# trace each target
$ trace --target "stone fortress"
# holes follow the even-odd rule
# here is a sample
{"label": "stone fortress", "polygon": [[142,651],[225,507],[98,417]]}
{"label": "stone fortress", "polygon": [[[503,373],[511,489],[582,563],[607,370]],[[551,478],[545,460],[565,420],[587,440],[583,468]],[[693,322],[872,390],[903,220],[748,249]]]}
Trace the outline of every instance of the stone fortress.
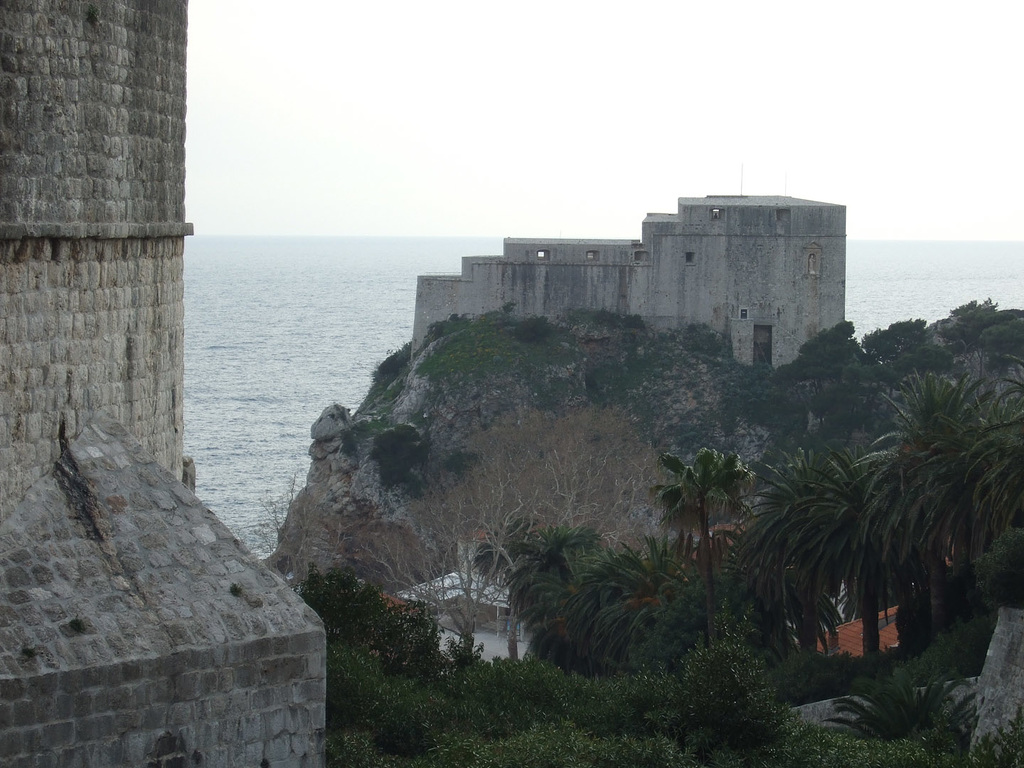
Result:
{"label": "stone fortress", "polygon": [[193,231],[184,214],[184,166],[187,0],[4,0],[0,7],[0,606],[0,764],[7,766],[318,766],[323,764],[325,637],[319,620],[280,578],[268,572],[181,482],[183,470],[183,239]]}
{"label": "stone fortress", "polygon": [[573,309],[591,309],[638,315],[656,328],[668,329],[702,322],[730,339],[735,359],[745,363],[782,364],[793,360],[804,341],[844,319],[846,272],[845,206],[781,196],[711,196],[703,198],[680,198],[675,214],[649,214],[642,223],[642,240],[548,240],[507,238],[502,256],[463,258],[461,276],[422,276],[418,279],[413,346],[420,347],[431,324],[455,314],[474,317],[509,306],[519,316],[539,315],[554,319]]}

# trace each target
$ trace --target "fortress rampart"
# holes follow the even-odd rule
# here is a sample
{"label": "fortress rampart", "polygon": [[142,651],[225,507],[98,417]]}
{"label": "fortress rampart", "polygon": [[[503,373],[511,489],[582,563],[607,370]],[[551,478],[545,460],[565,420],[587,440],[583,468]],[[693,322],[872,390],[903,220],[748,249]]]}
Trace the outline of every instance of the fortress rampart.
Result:
{"label": "fortress rampart", "polygon": [[26,489],[52,466],[59,454],[59,435],[74,436],[89,413],[102,410],[126,425],[162,463],[180,477],[182,466],[183,392],[183,238],[192,231],[184,219],[184,163],[187,2],[183,0],[141,0],[89,4],[62,0],[5,0],[0,7],[0,449],[0,520],[7,516]]}
{"label": "fortress rampart", "polygon": [[413,347],[421,346],[430,325],[453,314],[474,317],[509,306],[519,316],[540,315],[555,319],[574,309],[591,309],[638,315],[656,328],[672,328],[702,322],[730,338],[735,358],[746,363],[782,364],[795,358],[800,346],[818,332],[845,319],[845,207],[788,197],[721,197],[679,198],[677,214],[649,214],[643,222],[641,240],[577,240],[505,239],[502,256],[463,258],[461,276],[421,276],[418,281]]}
{"label": "fortress rampart", "polygon": [[319,768],[324,764],[325,636],[321,622],[286,583],[263,567],[180,481],[182,473],[184,307],[183,278],[184,237],[193,229],[184,221],[184,163],[187,0],[1,0],[0,10],[0,573],[0,764],[17,768],[45,765],[148,766],[279,766]]}

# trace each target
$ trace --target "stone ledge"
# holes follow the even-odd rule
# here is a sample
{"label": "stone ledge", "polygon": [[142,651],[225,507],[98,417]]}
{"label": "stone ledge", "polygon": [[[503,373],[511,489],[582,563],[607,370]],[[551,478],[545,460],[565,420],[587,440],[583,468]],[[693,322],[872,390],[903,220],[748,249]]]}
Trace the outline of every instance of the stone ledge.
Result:
{"label": "stone ledge", "polygon": [[166,222],[168,223],[115,223],[101,224],[79,223],[72,224],[64,223],[0,223],[0,240],[14,240],[36,237],[119,239],[130,238],[182,237],[194,235],[193,223]]}

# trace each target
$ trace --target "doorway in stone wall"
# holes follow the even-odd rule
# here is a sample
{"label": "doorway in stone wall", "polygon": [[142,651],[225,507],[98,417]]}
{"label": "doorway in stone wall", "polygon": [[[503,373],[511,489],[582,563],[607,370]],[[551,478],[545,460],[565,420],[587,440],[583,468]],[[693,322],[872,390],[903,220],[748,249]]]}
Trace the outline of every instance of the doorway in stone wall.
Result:
{"label": "doorway in stone wall", "polygon": [[772,326],[768,325],[753,325],[753,363],[772,366]]}

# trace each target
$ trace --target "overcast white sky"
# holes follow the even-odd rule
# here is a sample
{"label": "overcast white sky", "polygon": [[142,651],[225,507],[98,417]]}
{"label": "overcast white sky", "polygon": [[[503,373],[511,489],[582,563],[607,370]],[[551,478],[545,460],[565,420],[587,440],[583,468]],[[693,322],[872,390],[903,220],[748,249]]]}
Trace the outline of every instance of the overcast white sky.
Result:
{"label": "overcast white sky", "polygon": [[198,234],[637,237],[646,212],[674,212],[677,197],[740,193],[751,194],[783,194],[847,205],[851,239],[1024,240],[1024,112],[1020,32],[1024,11],[1017,2],[766,0],[470,1],[436,0],[193,0],[189,7],[187,213]]}

